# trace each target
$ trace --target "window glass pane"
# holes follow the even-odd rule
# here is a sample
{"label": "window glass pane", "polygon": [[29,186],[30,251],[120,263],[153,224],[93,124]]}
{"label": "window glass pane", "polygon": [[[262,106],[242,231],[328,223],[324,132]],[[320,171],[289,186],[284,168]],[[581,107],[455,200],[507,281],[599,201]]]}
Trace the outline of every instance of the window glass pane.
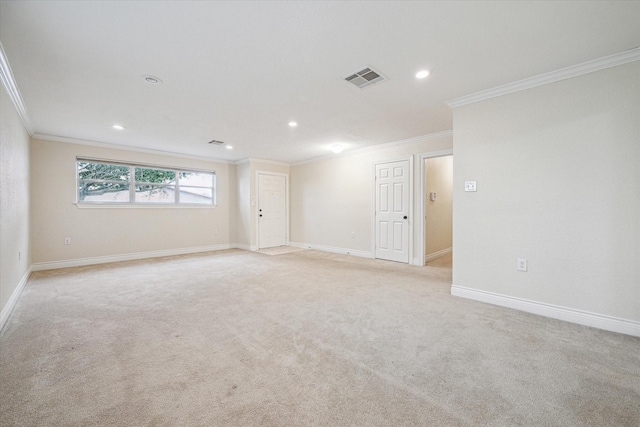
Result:
{"label": "window glass pane", "polygon": [[180,203],[199,204],[212,204],[212,188],[190,187],[180,186]]}
{"label": "window glass pane", "polygon": [[78,196],[80,201],[91,202],[129,202],[130,198],[129,183],[99,182],[86,182],[80,181],[78,191]]}
{"label": "window glass pane", "polygon": [[130,169],[128,166],[88,162],[77,162],[78,184],[78,198],[80,201],[95,202],[129,202],[129,187]]}
{"label": "window glass pane", "polygon": [[212,188],[212,178],[213,174],[204,172],[180,172],[179,181],[180,186],[192,186]]}
{"label": "window glass pane", "polygon": [[129,181],[130,168],[127,166],[117,165],[98,163],[78,162],[78,176],[80,180],[98,180],[121,181]]}
{"label": "window glass pane", "polygon": [[215,172],[201,172],[176,169],[161,169],[140,165],[121,163],[106,163],[97,161],[78,159],[77,163],[78,202],[107,202],[129,204],[143,203],[156,204],[196,204],[213,206],[215,202]]}
{"label": "window glass pane", "polygon": [[173,171],[158,169],[143,168],[135,167],[135,178],[136,182],[146,183],[150,183],[165,184],[175,183],[175,177],[176,173]]}
{"label": "window glass pane", "polygon": [[146,203],[175,203],[175,188],[172,186],[141,185],[136,185],[135,192],[135,202]]}

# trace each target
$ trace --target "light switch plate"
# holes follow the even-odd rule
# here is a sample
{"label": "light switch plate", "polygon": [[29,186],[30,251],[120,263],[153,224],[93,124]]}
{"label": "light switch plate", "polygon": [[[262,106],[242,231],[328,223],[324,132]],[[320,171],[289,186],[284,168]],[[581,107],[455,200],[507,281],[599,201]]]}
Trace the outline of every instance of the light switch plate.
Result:
{"label": "light switch plate", "polygon": [[527,259],[523,259],[519,258],[517,260],[517,271],[521,271],[526,272],[527,270]]}
{"label": "light switch plate", "polygon": [[466,181],[465,183],[465,187],[464,187],[466,192],[476,192],[476,181]]}

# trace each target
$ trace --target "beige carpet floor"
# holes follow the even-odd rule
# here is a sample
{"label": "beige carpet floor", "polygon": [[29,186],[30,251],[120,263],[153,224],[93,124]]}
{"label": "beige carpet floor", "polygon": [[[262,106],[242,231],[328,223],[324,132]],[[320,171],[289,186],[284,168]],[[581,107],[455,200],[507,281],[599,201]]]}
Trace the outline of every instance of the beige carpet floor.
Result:
{"label": "beige carpet floor", "polygon": [[450,296],[451,271],[443,267],[418,267],[307,250],[275,256],[237,250],[34,273],[0,337],[0,426],[407,426],[640,426],[640,339],[576,325]]}
{"label": "beige carpet floor", "polygon": [[258,250],[259,253],[269,255],[280,255],[297,252],[306,250],[306,248],[293,247],[289,246],[277,246],[279,247],[267,248]]}

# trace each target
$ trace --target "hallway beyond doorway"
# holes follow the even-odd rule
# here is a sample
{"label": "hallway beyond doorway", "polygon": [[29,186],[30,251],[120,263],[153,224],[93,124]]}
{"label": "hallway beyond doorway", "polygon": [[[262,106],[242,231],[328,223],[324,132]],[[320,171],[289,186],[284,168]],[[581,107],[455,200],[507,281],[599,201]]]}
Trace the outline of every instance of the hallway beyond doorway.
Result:
{"label": "hallway beyond doorway", "polygon": [[426,266],[432,267],[447,268],[451,269],[452,267],[452,253],[448,254],[430,261],[426,263]]}

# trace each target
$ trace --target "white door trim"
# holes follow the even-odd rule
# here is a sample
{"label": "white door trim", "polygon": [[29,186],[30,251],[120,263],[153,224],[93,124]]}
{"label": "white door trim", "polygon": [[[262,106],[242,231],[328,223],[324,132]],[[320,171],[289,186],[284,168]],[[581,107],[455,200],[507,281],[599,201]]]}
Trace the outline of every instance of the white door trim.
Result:
{"label": "white door trim", "polygon": [[418,257],[413,259],[413,265],[424,266],[426,265],[425,246],[425,208],[424,210],[425,202],[425,169],[424,164],[426,159],[453,155],[453,149],[444,150],[424,153],[419,155],[420,167],[419,165],[420,173],[420,179],[419,186],[420,190],[419,203],[420,233],[420,243],[418,247]]}
{"label": "white door trim", "polygon": [[374,162],[372,165],[372,201],[371,222],[373,233],[372,232],[371,251],[375,259],[377,238],[376,215],[376,166],[382,164],[390,163],[400,161],[409,161],[409,217],[408,221],[409,241],[409,254],[408,263],[411,264],[413,259],[414,221],[412,217],[414,213],[414,165],[414,158],[412,154],[411,156]]}
{"label": "white door trim", "polygon": [[257,170],[255,176],[255,191],[256,205],[252,210],[255,216],[256,244],[256,248],[260,249],[260,234],[259,229],[260,225],[258,208],[260,200],[259,199],[259,179],[261,174],[262,175],[281,176],[285,178],[285,206],[286,228],[286,245],[288,246],[290,242],[289,235],[290,237],[289,212],[289,175],[290,174]]}

